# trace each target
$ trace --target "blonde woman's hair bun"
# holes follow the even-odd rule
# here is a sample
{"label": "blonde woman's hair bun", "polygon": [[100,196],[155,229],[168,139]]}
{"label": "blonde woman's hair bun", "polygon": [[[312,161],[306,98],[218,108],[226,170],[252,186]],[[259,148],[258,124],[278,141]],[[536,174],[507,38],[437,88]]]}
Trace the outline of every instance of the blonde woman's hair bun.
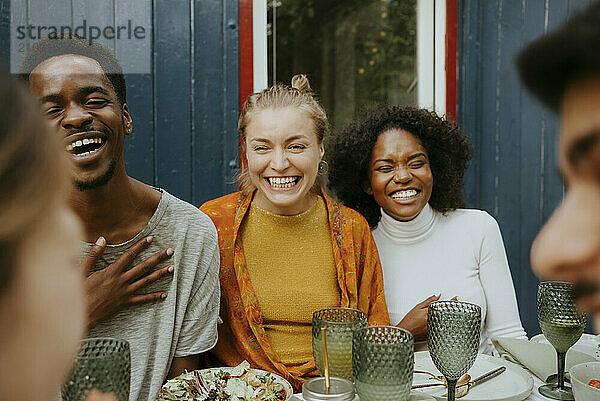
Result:
{"label": "blonde woman's hair bun", "polygon": [[291,87],[301,92],[307,92],[307,93],[312,91],[309,81],[306,75],[304,74],[297,74],[292,77],[291,82]]}

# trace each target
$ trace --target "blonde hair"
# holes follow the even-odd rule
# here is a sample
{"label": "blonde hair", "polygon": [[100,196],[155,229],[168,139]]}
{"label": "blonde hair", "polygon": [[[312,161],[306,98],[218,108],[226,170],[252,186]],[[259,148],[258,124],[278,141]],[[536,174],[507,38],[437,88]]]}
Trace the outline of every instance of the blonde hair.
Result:
{"label": "blonde hair", "polygon": [[[250,95],[245,102],[238,121],[238,130],[242,140],[242,144],[245,144],[247,128],[253,116],[260,111],[268,109],[277,109],[290,107],[295,108],[304,113],[312,120],[319,143],[322,144],[329,130],[329,125],[326,113],[324,109],[317,100],[311,89],[308,78],[303,74],[297,74],[292,77],[291,82],[291,86],[277,84],[269,88]],[[249,175],[246,163],[241,163],[240,171],[237,177],[237,181],[241,191],[246,194],[250,192],[253,188]]]}
{"label": "blonde hair", "polygon": [[0,74],[0,151],[0,290],[8,288],[18,262],[17,257],[20,244],[27,236],[45,217],[49,208],[54,207],[59,199],[64,199],[68,185],[68,168],[66,154],[56,134],[49,132],[42,118],[39,114],[39,110],[21,85],[5,74]]}

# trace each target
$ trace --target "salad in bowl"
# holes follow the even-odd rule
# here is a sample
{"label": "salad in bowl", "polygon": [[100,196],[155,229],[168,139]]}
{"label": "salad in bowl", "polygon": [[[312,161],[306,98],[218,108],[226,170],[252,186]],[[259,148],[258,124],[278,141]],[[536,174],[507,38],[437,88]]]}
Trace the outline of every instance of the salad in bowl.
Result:
{"label": "salad in bowl", "polygon": [[249,362],[245,361],[235,367],[214,368],[187,372],[166,382],[160,391],[156,401],[288,401],[293,392],[291,385],[282,377],[266,371],[251,369]]}

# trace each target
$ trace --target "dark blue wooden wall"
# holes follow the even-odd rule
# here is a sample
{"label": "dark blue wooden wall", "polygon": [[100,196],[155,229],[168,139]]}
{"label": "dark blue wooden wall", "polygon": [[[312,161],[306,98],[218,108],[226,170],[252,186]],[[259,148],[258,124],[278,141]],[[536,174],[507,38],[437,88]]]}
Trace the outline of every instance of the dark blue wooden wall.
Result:
{"label": "dark blue wooden wall", "polygon": [[514,63],[515,56],[526,43],[561,24],[573,12],[589,5],[590,0],[459,0],[458,122],[470,136],[475,146],[476,154],[466,177],[466,191],[469,206],[485,209],[496,217],[502,230],[520,307],[522,321],[529,336],[539,333],[535,300],[538,281],[530,270],[529,249],[535,235],[562,198],[564,189],[557,165],[557,143],[558,119],[544,108],[526,92],[519,80]]}
{"label": "dark blue wooden wall", "polygon": [[128,173],[144,182],[164,188],[175,195],[196,205],[234,190],[232,183],[237,167],[238,63],[238,0],[53,0],[49,2],[38,0],[0,0],[0,60],[7,69],[10,64],[10,57],[23,57],[10,49],[11,22],[78,26],[84,18],[98,25],[120,25],[129,19],[147,24],[149,40],[137,43],[104,39],[100,41],[114,51],[126,71],[143,58],[148,58],[148,68],[142,73],[126,73],[128,95],[127,100],[134,122],[134,134],[126,139],[125,155]]}

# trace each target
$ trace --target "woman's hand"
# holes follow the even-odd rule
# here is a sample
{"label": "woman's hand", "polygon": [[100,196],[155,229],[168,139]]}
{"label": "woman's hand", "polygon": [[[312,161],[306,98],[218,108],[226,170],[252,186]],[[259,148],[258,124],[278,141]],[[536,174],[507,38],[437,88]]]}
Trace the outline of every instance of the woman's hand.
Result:
{"label": "woman's hand", "polygon": [[420,341],[426,339],[427,335],[427,317],[429,304],[440,299],[441,294],[436,296],[435,295],[431,296],[418,304],[406,314],[404,318],[397,324],[397,327],[403,328],[409,331],[413,334],[415,341]]}

